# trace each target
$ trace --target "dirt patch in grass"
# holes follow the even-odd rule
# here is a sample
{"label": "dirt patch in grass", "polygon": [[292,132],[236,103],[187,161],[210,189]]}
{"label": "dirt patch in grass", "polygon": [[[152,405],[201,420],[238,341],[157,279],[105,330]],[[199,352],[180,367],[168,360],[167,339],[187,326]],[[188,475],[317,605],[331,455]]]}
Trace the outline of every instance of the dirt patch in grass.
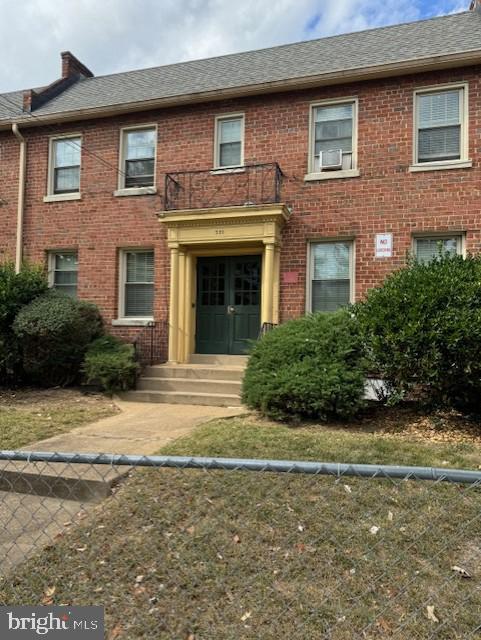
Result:
{"label": "dirt patch in grass", "polygon": [[[322,430],[331,430],[336,429],[348,432],[352,431],[373,434],[384,438],[388,437],[420,442],[468,442],[481,444],[481,419],[477,417],[469,417],[452,410],[428,411],[424,408],[413,403],[408,403],[395,407],[387,407],[380,405],[372,404],[357,418],[348,423],[340,422],[318,423],[311,421],[292,426],[293,428],[316,427]],[[267,420],[259,414],[253,412],[250,416],[250,420],[258,424],[276,426],[278,423]]]}
{"label": "dirt patch in grass", "polygon": [[[0,581],[0,601],[10,605],[30,603],[104,604],[109,638],[197,640],[322,639],[340,640],[389,638],[453,640],[475,636],[481,608],[481,569],[472,559],[481,547],[481,494],[473,489],[429,483],[378,480],[344,479],[238,472],[149,469],[137,472],[79,528],[72,529],[37,558],[16,569],[15,574]],[[462,578],[451,567],[468,565],[472,578]]]}
{"label": "dirt patch in grass", "polygon": [[119,410],[112,400],[102,394],[85,392],[78,389],[55,389],[32,389],[12,390],[0,389],[0,449],[15,449],[36,441],[50,437],[70,430],[74,428],[117,413]]}
{"label": "dirt patch in grass", "polygon": [[411,403],[391,408],[379,406],[374,406],[367,410],[360,419],[358,426],[364,431],[373,433],[382,437],[404,438],[411,441],[426,442],[469,442],[481,444],[481,422],[479,418],[469,417],[452,410],[436,411],[428,412],[423,408]]}

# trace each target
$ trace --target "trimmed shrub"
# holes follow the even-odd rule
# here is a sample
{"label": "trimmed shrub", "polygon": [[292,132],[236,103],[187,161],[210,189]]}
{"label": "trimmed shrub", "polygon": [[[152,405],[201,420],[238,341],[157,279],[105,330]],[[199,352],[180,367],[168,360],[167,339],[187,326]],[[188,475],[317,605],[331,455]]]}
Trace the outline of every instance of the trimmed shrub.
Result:
{"label": "trimmed shrub", "polygon": [[124,342],[112,336],[104,336],[97,339],[88,347],[82,368],[86,384],[99,384],[109,393],[129,389],[134,386],[139,369],[139,365],[135,359],[135,354],[133,345]]}
{"label": "trimmed shrub", "polygon": [[392,393],[391,399],[393,403],[413,394],[437,406],[451,407],[465,411],[479,411],[481,406],[481,257],[441,256],[427,264],[412,262],[408,267],[389,275],[382,286],[369,292],[365,301],[355,306],[354,311],[361,325],[367,344],[373,369],[387,381]]}
{"label": "trimmed shrub", "polygon": [[78,380],[82,361],[89,344],[102,334],[102,321],[99,311],[95,305],[52,291],[38,298],[25,307],[18,313],[13,326],[15,334],[21,342],[23,367],[31,382],[45,386],[65,386]]}
{"label": "trimmed shrub", "polygon": [[268,333],[254,345],[243,380],[243,401],[249,406],[276,420],[298,420],[304,418],[326,420],[339,418],[346,419],[355,415],[363,405],[365,372],[362,343],[356,321],[347,309],[333,314],[322,313],[311,315],[287,322]]}
{"label": "trimmed shrub", "polygon": [[0,264],[0,380],[4,383],[12,384],[20,381],[22,374],[20,346],[12,327],[15,317],[21,308],[29,303],[37,297],[47,291],[48,285],[47,279],[44,269],[38,266],[24,265],[19,273],[15,273],[15,265],[11,262]]}

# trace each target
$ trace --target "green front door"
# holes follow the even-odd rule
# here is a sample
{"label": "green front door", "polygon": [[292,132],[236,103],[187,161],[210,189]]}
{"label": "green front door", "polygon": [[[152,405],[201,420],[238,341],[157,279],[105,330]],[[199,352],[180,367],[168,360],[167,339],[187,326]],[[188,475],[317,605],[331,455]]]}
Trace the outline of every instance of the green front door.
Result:
{"label": "green front door", "polygon": [[257,338],[260,326],[261,259],[260,255],[202,258],[198,258],[197,265],[196,341],[196,352],[208,354],[242,354],[246,352],[250,341]]}

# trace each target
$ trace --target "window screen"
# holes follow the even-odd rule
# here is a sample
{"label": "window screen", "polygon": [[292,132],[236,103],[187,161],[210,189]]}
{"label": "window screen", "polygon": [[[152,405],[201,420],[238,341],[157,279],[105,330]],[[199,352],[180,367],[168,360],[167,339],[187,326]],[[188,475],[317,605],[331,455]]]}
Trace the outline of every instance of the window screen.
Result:
{"label": "window screen", "polygon": [[154,186],[154,180],[155,155],[156,143],[156,129],[150,129],[134,130],[124,132],[125,180],[125,188]]}
{"label": "window screen", "polygon": [[454,255],[460,253],[461,243],[461,239],[458,235],[454,237],[444,238],[418,238],[415,240],[416,256],[417,260],[424,263],[427,263],[445,253]]}
{"label": "window screen", "polygon": [[434,93],[417,94],[418,141],[418,163],[426,162],[461,159],[461,112],[462,90],[458,89]]}
{"label": "window screen", "polygon": [[62,139],[54,140],[52,144],[53,158],[53,194],[75,193],[79,191],[80,183],[81,137],[76,138]]}
{"label": "window screen", "polygon": [[318,107],[314,109],[314,172],[320,171],[320,162],[319,155],[321,151],[329,151],[338,149],[342,149],[342,169],[349,169],[353,168],[353,164],[352,160],[353,156],[353,103],[342,104]]}
{"label": "window screen", "polygon": [[78,254],[75,252],[60,252],[51,255],[52,267],[52,287],[72,297],[77,297],[78,273]]}
{"label": "window screen", "polygon": [[125,253],[125,284],[124,313],[125,317],[151,317],[153,313],[154,279],[154,251],[129,251]]}
{"label": "window screen", "polygon": [[311,311],[334,311],[350,303],[351,277],[351,242],[325,242],[311,245]]}
{"label": "window screen", "polygon": [[242,163],[242,118],[232,118],[228,119],[222,119],[218,120],[218,167],[225,167],[240,166]]}

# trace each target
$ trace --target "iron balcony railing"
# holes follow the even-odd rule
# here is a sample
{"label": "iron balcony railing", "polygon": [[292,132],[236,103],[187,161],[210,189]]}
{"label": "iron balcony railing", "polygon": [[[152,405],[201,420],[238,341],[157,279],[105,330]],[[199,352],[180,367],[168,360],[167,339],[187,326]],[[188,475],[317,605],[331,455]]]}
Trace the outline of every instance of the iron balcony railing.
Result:
{"label": "iron balcony railing", "polygon": [[238,168],[217,170],[203,170],[172,172],[165,175],[164,206],[165,210],[204,209],[231,206],[243,206],[276,203],[281,201],[282,171],[277,163],[267,163],[263,164],[250,164]]}

